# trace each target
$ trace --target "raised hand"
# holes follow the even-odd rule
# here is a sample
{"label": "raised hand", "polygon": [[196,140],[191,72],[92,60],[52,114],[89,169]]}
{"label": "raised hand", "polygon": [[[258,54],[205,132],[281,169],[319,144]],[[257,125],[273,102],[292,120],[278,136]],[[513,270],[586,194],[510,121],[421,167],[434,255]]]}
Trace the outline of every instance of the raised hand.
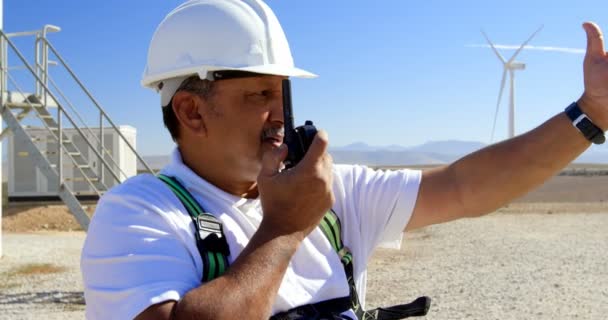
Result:
{"label": "raised hand", "polygon": [[583,110],[591,119],[594,123],[605,131],[608,130],[608,52],[605,51],[603,36],[600,28],[594,23],[590,22],[586,22],[582,25],[587,35],[587,49],[584,61],[584,82],[585,90],[579,102],[579,104]]}

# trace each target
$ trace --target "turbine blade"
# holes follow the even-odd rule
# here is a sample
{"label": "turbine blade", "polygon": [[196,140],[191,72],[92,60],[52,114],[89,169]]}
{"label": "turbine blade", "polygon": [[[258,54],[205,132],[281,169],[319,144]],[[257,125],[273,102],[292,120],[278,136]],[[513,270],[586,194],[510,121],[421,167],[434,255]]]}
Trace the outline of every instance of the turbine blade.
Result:
{"label": "turbine blade", "polygon": [[496,55],[501,61],[503,64],[507,62],[506,61],[504,58],[498,51],[494,45],[490,40],[486,33],[482,30],[481,31],[485,38],[488,43]]}
{"label": "turbine blade", "polygon": [[534,32],[517,50],[507,63],[510,63],[514,61],[516,57],[529,42],[542,30],[544,26],[540,25],[542,26]]}
{"label": "turbine blade", "polygon": [[496,106],[493,124],[491,137],[490,142],[491,144],[494,140],[494,136],[499,108],[501,102],[505,84],[506,83],[507,69],[505,68],[503,72],[500,89]]}

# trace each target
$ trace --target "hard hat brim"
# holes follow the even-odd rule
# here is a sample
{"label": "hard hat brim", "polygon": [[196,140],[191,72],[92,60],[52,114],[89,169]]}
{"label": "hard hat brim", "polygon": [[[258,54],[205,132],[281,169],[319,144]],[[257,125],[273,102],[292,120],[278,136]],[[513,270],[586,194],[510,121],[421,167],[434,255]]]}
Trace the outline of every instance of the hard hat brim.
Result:
{"label": "hard hat brim", "polygon": [[[184,70],[177,72],[166,73],[155,77],[148,77],[143,80],[141,85],[155,89],[161,93],[161,106],[167,106],[179,86],[187,77],[198,74],[201,79],[205,79],[214,80],[210,74],[215,71],[224,71],[228,70],[248,72],[267,75],[294,77],[303,78],[314,78],[318,77],[317,75],[302,69],[294,67],[287,67],[283,65],[275,65],[269,64],[269,65],[246,67],[242,68],[220,67],[202,67],[196,68],[196,71]],[[162,90],[158,88],[158,84],[163,82],[163,86]]]}
{"label": "hard hat brim", "polygon": [[198,74],[201,79],[206,79],[213,80],[209,76],[209,72],[227,70],[242,71],[262,74],[302,78],[316,78],[318,75],[296,67],[274,64],[266,64],[266,65],[243,67],[242,68],[236,67],[206,66],[176,70],[155,75],[149,75],[144,77],[141,82],[142,86],[158,90],[157,85],[161,82],[165,81],[169,79],[181,77]]}
{"label": "hard hat brim", "polygon": [[[239,68],[225,68],[221,70],[232,70],[249,72],[270,75],[285,76],[289,77],[308,78],[315,78],[319,76],[310,72],[299,68],[293,67],[287,67],[283,65],[270,64],[268,65],[258,66]],[[207,70],[210,71],[219,71],[219,69],[213,70]]]}

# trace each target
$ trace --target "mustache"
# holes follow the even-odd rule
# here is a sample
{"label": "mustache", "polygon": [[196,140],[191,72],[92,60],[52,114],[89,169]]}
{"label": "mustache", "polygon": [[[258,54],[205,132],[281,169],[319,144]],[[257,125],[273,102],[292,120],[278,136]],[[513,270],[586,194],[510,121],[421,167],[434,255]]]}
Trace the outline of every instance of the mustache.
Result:
{"label": "mustache", "polygon": [[279,136],[283,137],[284,135],[284,128],[282,127],[271,127],[263,130],[261,138],[264,140],[268,138],[276,138],[274,137]]}

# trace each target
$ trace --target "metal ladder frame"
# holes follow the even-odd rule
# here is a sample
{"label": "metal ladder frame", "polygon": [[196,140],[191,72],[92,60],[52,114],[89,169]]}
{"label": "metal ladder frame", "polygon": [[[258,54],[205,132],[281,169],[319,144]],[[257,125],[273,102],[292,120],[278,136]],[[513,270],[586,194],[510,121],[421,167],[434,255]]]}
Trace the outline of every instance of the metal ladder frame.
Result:
{"label": "metal ladder frame", "polygon": [[[108,189],[103,183],[104,167],[117,182],[121,182],[120,175],[127,177],[104,146],[104,120],[110,124],[110,129],[116,131],[119,137],[135,155],[137,160],[141,162],[148,172],[153,173],[149,166],[110,118],[107,113],[48,40],[46,35],[50,32],[59,32],[60,28],[50,25],[46,25],[40,30],[7,34],[0,29],[0,111],[9,129],[13,131],[16,140],[22,143],[33,156],[34,161],[49,181],[57,179],[58,183],[58,195],[63,200],[82,227],[87,231],[89,219],[73,191],[65,183],[62,172],[64,152],[79,170],[84,178],[99,196]],[[49,75],[48,68],[52,64],[49,58],[49,49],[57,59],[69,74],[99,111],[99,139],[91,128],[87,126],[81,115]],[[8,93],[8,79],[24,98],[24,93],[9,73],[8,60],[8,47],[19,57],[25,68],[35,77],[36,92],[33,100],[29,96],[23,103],[11,105],[4,100],[4,92]],[[55,169],[49,160],[39,148],[21,124],[20,121],[28,115],[33,109],[36,117],[41,120],[45,128],[57,142],[57,150],[58,162]],[[99,162],[99,171],[95,179],[84,171],[88,166],[78,162],[74,156],[79,153],[81,158],[88,163],[90,159],[86,159],[77,146],[63,136],[62,117],[65,117],[94,153]],[[35,36],[35,68],[30,65],[15,45],[9,38],[20,36]],[[49,81],[81,123],[81,128],[49,88]],[[57,104],[57,122],[52,116],[47,108],[50,99]],[[108,155],[112,163],[121,172],[116,174],[103,155]],[[24,109],[18,114],[14,115],[10,107]],[[7,133],[1,132],[0,139]],[[90,136],[94,137],[95,141],[90,141]],[[86,130],[89,135],[85,134],[82,130]],[[54,126],[49,128],[49,123]]]}

